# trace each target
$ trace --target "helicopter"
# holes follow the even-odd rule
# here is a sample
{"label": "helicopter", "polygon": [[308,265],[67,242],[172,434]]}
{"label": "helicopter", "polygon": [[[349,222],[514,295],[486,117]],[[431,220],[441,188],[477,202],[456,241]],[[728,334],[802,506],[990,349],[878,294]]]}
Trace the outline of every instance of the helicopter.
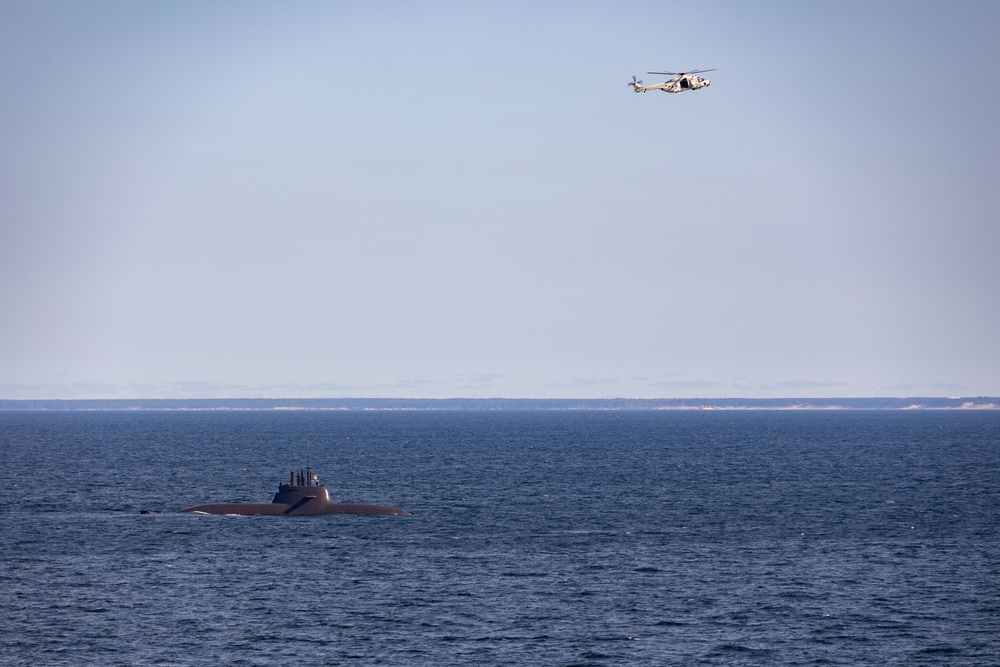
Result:
{"label": "helicopter", "polygon": [[711,85],[711,81],[695,75],[706,72],[715,71],[714,69],[703,69],[686,72],[647,72],[647,74],[654,74],[665,75],[674,77],[665,82],[644,86],[642,81],[633,76],[632,81],[627,84],[633,87],[635,93],[643,93],[649,90],[660,90],[670,93],[678,93],[690,90],[695,90]]}

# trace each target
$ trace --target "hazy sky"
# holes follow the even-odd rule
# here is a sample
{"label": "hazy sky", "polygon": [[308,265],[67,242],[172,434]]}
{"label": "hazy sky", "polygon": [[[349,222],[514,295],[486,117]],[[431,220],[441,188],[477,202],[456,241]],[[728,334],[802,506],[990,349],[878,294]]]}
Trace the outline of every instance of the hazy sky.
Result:
{"label": "hazy sky", "polygon": [[[780,397],[1000,395],[1000,2],[892,2],[92,2],[2,2],[0,15],[0,398],[267,397]],[[649,83],[664,80],[645,71],[714,68],[711,88],[681,94],[635,93],[626,85],[634,73]]]}

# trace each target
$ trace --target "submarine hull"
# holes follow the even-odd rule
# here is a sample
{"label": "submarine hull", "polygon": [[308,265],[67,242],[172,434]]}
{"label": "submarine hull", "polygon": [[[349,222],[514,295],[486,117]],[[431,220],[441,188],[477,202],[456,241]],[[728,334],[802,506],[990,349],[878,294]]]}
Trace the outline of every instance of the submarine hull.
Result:
{"label": "submarine hull", "polygon": [[221,503],[197,505],[179,511],[183,512],[218,515],[268,516],[332,514],[391,515],[405,516],[410,514],[399,508],[383,505],[333,502],[325,485],[315,482],[316,478],[311,469],[307,469],[307,474],[291,472],[290,483],[280,484],[271,503]]}
{"label": "submarine hull", "polygon": [[382,505],[326,502],[328,503],[316,503],[311,501],[300,505],[281,503],[249,503],[207,504],[179,510],[183,512],[218,515],[266,516],[293,515],[308,515],[340,513],[345,514],[378,515],[394,515],[405,516],[410,514],[403,509]]}

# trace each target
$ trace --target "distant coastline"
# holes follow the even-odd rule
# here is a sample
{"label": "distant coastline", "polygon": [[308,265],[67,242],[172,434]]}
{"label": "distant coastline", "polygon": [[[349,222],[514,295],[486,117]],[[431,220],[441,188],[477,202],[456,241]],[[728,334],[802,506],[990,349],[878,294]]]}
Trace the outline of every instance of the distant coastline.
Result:
{"label": "distant coastline", "polygon": [[635,399],[544,399],[510,398],[477,399],[469,398],[430,399],[412,398],[372,398],[264,399],[242,398],[205,399],[78,399],[0,400],[0,411],[219,411],[223,410],[410,411],[520,411],[565,410],[647,411],[652,410],[1000,410],[1000,397],[907,397],[903,398],[788,398],[753,399],[747,398]]}

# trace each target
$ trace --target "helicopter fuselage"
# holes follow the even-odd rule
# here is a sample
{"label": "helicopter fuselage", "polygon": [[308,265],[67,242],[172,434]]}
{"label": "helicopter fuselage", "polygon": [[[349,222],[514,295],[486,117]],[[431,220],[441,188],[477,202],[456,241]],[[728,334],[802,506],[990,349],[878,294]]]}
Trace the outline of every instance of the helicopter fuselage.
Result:
{"label": "helicopter fuselage", "polygon": [[678,93],[690,90],[695,90],[712,85],[710,81],[701,77],[690,75],[678,77],[662,83],[643,86],[637,83],[632,84],[636,93],[645,92],[653,90],[660,90],[670,93]]}

